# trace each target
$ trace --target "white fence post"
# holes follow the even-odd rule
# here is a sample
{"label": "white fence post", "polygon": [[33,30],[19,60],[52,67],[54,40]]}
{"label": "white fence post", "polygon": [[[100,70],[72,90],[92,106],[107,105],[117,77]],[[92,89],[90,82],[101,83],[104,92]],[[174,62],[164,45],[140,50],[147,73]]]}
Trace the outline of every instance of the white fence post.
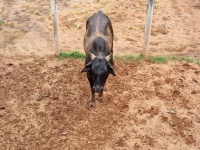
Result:
{"label": "white fence post", "polygon": [[60,54],[60,49],[59,40],[58,21],[57,4],[57,0],[50,0],[51,6],[52,20],[53,27],[54,31],[54,40],[55,48],[55,52],[57,56]]}
{"label": "white fence post", "polygon": [[151,32],[151,28],[152,20],[153,12],[154,0],[148,0],[148,4],[146,14],[146,21],[145,30],[144,39],[144,43],[142,53],[144,56],[146,58],[148,54],[148,49],[150,36]]}

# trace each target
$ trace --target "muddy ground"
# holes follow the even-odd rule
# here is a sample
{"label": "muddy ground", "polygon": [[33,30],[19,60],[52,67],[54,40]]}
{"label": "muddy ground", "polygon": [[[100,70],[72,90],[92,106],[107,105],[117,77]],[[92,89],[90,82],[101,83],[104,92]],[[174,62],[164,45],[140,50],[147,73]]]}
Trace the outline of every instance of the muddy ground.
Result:
{"label": "muddy ground", "polygon": [[[55,57],[52,36],[52,29],[49,0],[0,0],[0,17],[4,22],[0,27],[0,150],[20,150],[24,149],[39,150],[51,149],[66,150],[144,150],[150,149],[161,150],[200,150],[200,67],[195,63],[171,62],[164,64],[153,64],[147,61],[141,62],[127,62],[116,60],[116,77],[109,76],[104,93],[104,101],[101,105],[97,102],[96,108],[90,111],[84,106],[90,97],[89,84],[84,73],[80,73],[84,65],[84,60],[70,59],[61,60]],[[81,0],[74,1],[70,0],[58,0],[60,33],[60,42],[62,51],[72,51],[77,50],[83,52],[83,38],[85,31],[85,20],[96,11],[100,9],[107,13],[112,21],[115,35],[114,46],[114,54],[140,54],[143,42],[146,1],[123,1],[103,0],[99,2],[92,0],[85,1]],[[155,5],[149,54],[158,55],[179,55],[189,56],[196,59],[200,59],[200,6],[196,0],[156,0]]]}

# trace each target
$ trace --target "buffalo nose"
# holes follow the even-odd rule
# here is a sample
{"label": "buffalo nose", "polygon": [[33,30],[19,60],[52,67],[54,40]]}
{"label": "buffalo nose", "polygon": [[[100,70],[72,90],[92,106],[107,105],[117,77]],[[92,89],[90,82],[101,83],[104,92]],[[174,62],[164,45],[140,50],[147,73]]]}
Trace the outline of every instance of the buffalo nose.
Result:
{"label": "buffalo nose", "polygon": [[96,91],[94,92],[101,92],[103,89],[103,87],[94,87],[92,88]]}

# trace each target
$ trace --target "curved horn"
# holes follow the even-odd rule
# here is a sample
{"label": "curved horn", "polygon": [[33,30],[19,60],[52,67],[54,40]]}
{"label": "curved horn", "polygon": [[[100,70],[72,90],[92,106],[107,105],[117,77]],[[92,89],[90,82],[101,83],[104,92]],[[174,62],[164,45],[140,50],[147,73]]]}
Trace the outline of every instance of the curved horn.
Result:
{"label": "curved horn", "polygon": [[111,59],[112,53],[104,58],[107,60],[108,61]]}
{"label": "curved horn", "polygon": [[89,51],[91,59],[93,60],[96,56],[90,52]]}

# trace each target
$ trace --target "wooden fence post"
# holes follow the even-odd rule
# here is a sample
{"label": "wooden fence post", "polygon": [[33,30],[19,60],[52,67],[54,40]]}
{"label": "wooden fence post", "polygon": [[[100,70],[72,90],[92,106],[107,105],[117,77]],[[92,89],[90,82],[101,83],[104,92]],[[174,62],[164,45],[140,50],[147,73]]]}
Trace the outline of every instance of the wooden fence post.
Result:
{"label": "wooden fence post", "polygon": [[146,14],[146,21],[145,30],[144,39],[144,43],[142,53],[145,58],[147,57],[148,53],[149,39],[150,39],[151,29],[152,20],[153,12],[154,0],[148,0],[148,2]]}
{"label": "wooden fence post", "polygon": [[57,5],[57,0],[50,0],[51,6],[52,20],[53,27],[54,33],[54,38],[55,52],[57,56],[60,54],[60,50],[59,39],[59,33],[58,29],[59,31],[58,24],[58,20]]}

